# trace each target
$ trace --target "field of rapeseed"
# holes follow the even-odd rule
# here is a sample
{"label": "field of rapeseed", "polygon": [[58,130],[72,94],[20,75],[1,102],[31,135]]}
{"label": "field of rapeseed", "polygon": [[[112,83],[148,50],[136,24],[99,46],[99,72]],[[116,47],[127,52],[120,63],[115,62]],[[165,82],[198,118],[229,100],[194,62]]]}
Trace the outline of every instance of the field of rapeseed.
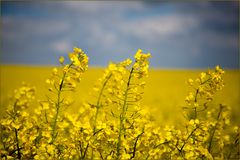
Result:
{"label": "field of rapeseed", "polygon": [[[168,79],[164,88],[149,89],[144,85],[151,85],[151,72],[149,73],[149,64],[148,59],[152,56],[148,53],[144,54],[140,49],[136,53],[133,60],[127,59],[119,63],[110,63],[101,76],[101,72],[97,73],[101,78],[94,85],[89,99],[88,93],[81,94],[81,99],[77,93],[88,71],[88,56],[80,49],[75,47],[73,52],[69,54],[69,63],[62,57],[58,58],[62,67],[52,69],[49,77],[45,79],[47,90],[42,89],[39,97],[34,95],[38,90],[29,84],[23,83],[22,87],[15,89],[12,96],[5,102],[6,97],[1,97],[1,110],[5,110],[1,117],[0,125],[1,129],[0,155],[2,159],[236,159],[240,158],[239,143],[240,131],[237,116],[239,112],[237,105],[239,93],[230,89],[229,93],[235,94],[230,96],[237,103],[232,108],[224,103],[228,102],[221,95],[225,85],[223,79],[225,72],[219,66],[200,73],[198,77],[195,73],[193,78],[186,77],[188,88],[182,91],[187,94],[177,93],[179,87],[172,91],[179,99],[183,97],[181,105],[172,101],[175,97],[162,98],[163,102],[148,97],[144,102],[144,97],[160,94],[164,95],[165,91],[169,90],[168,86],[173,85],[176,80]],[[170,114],[165,117],[158,117],[155,111],[157,105],[158,111],[173,112],[175,121],[165,124],[164,119],[172,119]],[[164,107],[165,103],[170,103],[174,108]],[[234,80],[238,81],[237,72]],[[231,84],[231,77],[227,82]],[[217,101],[213,100],[218,97]]]}

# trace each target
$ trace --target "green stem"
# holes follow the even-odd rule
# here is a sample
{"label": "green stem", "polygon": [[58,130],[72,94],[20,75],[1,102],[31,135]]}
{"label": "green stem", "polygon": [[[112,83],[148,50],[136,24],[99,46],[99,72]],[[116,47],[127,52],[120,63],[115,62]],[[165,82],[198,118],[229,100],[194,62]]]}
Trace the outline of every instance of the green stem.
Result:
{"label": "green stem", "polygon": [[144,135],[144,130],[142,133],[137,136],[135,141],[133,150],[132,155],[130,159],[133,159],[135,157],[137,148],[137,143],[139,139],[142,135],[143,133]]}
{"label": "green stem", "polygon": [[121,113],[119,119],[120,123],[119,130],[118,140],[117,147],[117,159],[119,160],[120,158],[121,153],[119,152],[121,151],[122,139],[121,140],[124,128],[124,124],[126,116],[127,106],[126,108],[127,103],[128,93],[131,80],[133,71],[134,71],[134,68],[132,68],[129,75],[126,89],[124,95],[124,102],[123,104]]}
{"label": "green stem", "polygon": [[[198,102],[199,88],[197,88],[196,91],[194,101],[196,104]],[[194,119],[198,118],[197,117],[198,111],[197,112],[197,107],[192,108],[194,109]],[[205,81],[200,83],[201,86],[205,84],[206,83],[211,80],[210,78]]]}
{"label": "green stem", "polygon": [[[17,153],[18,151],[17,156],[19,160],[21,159],[21,150],[19,145],[18,132],[18,131],[15,127],[14,129],[15,137],[16,141]],[[14,116],[13,114],[13,119],[16,120],[17,112],[17,108],[16,110],[18,100],[16,100],[13,106],[13,110]]]}
{"label": "green stem", "polygon": [[84,160],[87,153],[88,147],[89,147],[89,143],[88,143],[84,151],[84,153],[82,157],[80,158]]}
{"label": "green stem", "polygon": [[[197,117],[197,107],[194,107],[194,119],[198,118]],[[196,90],[195,98],[194,102],[197,103],[197,97],[199,93],[199,89]]]}
{"label": "green stem", "polygon": [[19,160],[21,159],[21,154],[19,145],[18,132],[16,128],[13,130],[15,131],[15,135],[17,148],[17,152],[18,152],[17,156]]}
{"label": "green stem", "polygon": [[185,140],[183,145],[182,146],[179,150],[180,154],[182,152],[184,148],[187,143],[188,140],[198,128],[197,126],[196,128],[194,128],[188,136],[186,140]]}
{"label": "green stem", "polygon": [[[208,149],[209,153],[211,153],[211,149],[214,136],[216,131],[217,125],[218,124],[216,124],[213,129],[212,133],[210,137]],[[217,117],[217,123],[219,121],[222,111],[223,107],[224,106],[220,105],[220,109]]]}
{"label": "green stem", "polygon": [[229,150],[229,152],[227,158],[227,159],[231,159],[232,152],[236,152],[240,153],[239,141],[240,133],[238,133],[234,136],[236,137],[234,138]]}
{"label": "green stem", "polygon": [[194,119],[198,118],[197,117],[197,109],[198,108],[194,107]]}
{"label": "green stem", "polygon": [[96,124],[99,112],[100,104],[103,92],[108,82],[112,75],[111,73],[106,79],[106,81],[104,82],[100,92],[98,98],[96,106],[96,112],[94,118],[94,125],[93,134],[95,134],[96,130]]}
{"label": "green stem", "polygon": [[[57,122],[59,114],[61,99],[61,94],[63,87],[63,83],[64,85],[65,78],[67,74],[67,72],[64,72],[63,75],[61,82],[59,86],[57,99],[56,108],[56,115],[55,115],[53,124],[52,129],[53,127],[52,136],[52,142],[51,142],[52,144],[55,140],[56,136],[56,130]],[[68,70],[73,64],[72,62],[68,67]]]}
{"label": "green stem", "polygon": [[[106,80],[104,81],[106,82],[104,82],[99,94],[96,106],[96,112],[94,117],[94,121],[93,126],[94,124],[93,131],[93,135],[97,134],[96,133],[96,124],[99,112],[101,99],[102,97],[103,92],[108,82],[112,75],[113,74],[109,74],[109,76],[107,76]],[[93,159],[93,149],[92,152],[91,159]]]}

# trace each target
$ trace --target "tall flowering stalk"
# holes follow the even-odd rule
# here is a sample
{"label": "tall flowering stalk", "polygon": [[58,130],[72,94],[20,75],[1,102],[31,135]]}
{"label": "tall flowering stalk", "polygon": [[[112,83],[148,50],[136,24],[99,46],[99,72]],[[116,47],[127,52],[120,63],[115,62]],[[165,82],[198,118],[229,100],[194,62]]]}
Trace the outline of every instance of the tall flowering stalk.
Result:
{"label": "tall flowering stalk", "polygon": [[[218,108],[214,106],[209,107],[209,103],[213,100],[214,95],[218,91],[222,89],[224,85],[222,76],[225,72],[218,66],[216,66],[214,71],[209,70],[206,72],[202,72],[199,77],[195,81],[189,78],[188,82],[189,86],[193,88],[195,92],[189,92],[189,93],[185,100],[188,106],[183,108],[188,111],[187,116],[188,122],[186,125],[186,132],[174,131],[172,132],[176,138],[175,146],[179,153],[173,156],[181,156],[182,158],[191,159],[195,157],[211,159],[222,157],[224,156],[219,153],[222,153],[222,149],[221,145],[224,140],[225,133],[223,133],[224,128],[229,124],[229,110],[227,106],[220,104]],[[214,140],[214,150],[220,154],[215,155],[212,151],[213,145]],[[201,116],[200,113],[204,113]],[[208,116],[202,116],[206,114]]]}
{"label": "tall flowering stalk", "polygon": [[93,106],[97,109],[96,110],[93,120],[94,118],[93,125],[93,130],[94,134],[95,134],[97,130],[96,129],[97,122],[99,114],[99,112],[102,107],[110,105],[112,102],[110,98],[108,97],[106,92],[107,88],[109,88],[108,86],[111,82],[110,83],[112,75],[116,73],[114,72],[117,72],[116,68],[113,68],[112,65],[114,64],[109,64],[108,68],[104,71],[104,73],[103,77],[99,79],[97,83],[95,84],[94,89],[97,94],[97,101],[95,105]]}
{"label": "tall flowering stalk", "polygon": [[64,58],[60,56],[59,60],[60,64],[64,67],[63,68],[60,73],[57,68],[54,68],[52,73],[52,77],[51,78],[46,80],[46,82],[51,85],[50,86],[49,91],[50,91],[57,95],[57,97],[55,101],[55,113],[52,124],[52,143],[53,143],[57,135],[56,130],[56,128],[59,116],[60,109],[63,105],[67,103],[62,97],[62,92],[65,91],[72,91],[76,88],[76,84],[80,81],[83,73],[87,70],[88,66],[88,58],[86,54],[80,49],[78,48],[74,48],[73,52],[69,53],[69,58],[71,63],[69,64],[64,65]]}
{"label": "tall flowering stalk", "polygon": [[[103,76],[98,82],[95,86],[94,90],[98,93],[97,100],[96,104],[91,105],[96,108],[95,116],[93,118],[93,135],[101,135],[102,128],[98,126],[106,123],[101,123],[102,118],[98,119],[100,113],[100,109],[104,109],[103,110],[104,115],[109,115],[110,112],[115,118],[118,117],[118,128],[115,123],[113,129],[109,128],[105,128],[103,132],[107,135],[113,131],[117,139],[115,140],[116,148],[109,148],[110,150],[108,153],[104,152],[107,158],[109,154],[113,156],[115,154],[116,159],[126,158],[131,156],[135,157],[137,141],[144,132],[140,131],[135,135],[136,137],[135,143],[134,143],[132,148],[134,152],[126,151],[130,153],[123,152],[123,136],[126,135],[127,131],[126,132],[127,126],[133,126],[134,122],[130,122],[130,116],[133,120],[140,108],[138,103],[142,96],[142,90],[145,84],[144,77],[147,77],[149,64],[148,59],[150,56],[150,54],[145,54],[140,50],[138,50],[135,56],[135,60],[134,64],[131,59],[127,59],[119,63],[110,63],[108,67],[105,71]],[[99,155],[104,156],[103,151]],[[113,109],[115,105],[117,108]],[[113,118],[111,121],[115,121]]]}
{"label": "tall flowering stalk", "polygon": [[194,89],[194,92],[189,92],[189,94],[186,98],[185,100],[187,104],[187,107],[184,108],[187,109],[193,110],[193,116],[188,118],[192,118],[196,119],[197,117],[198,112],[204,111],[208,107],[208,103],[212,101],[215,93],[220,90],[224,87],[224,85],[222,77],[224,73],[224,71],[218,66],[216,66],[214,71],[209,70],[206,72],[202,72],[198,78],[195,81],[191,79],[188,80],[188,85]]}
{"label": "tall flowering stalk", "polygon": [[[146,54],[144,54],[140,49],[136,52],[135,57],[135,62],[132,66],[129,73],[128,74],[127,81],[125,81],[125,89],[122,93],[122,95],[118,95],[120,107],[119,124],[119,129],[117,145],[117,159],[123,158],[125,157],[121,157],[121,153],[123,142],[122,140],[126,130],[125,124],[127,119],[127,114],[129,107],[129,106],[136,105],[136,104],[141,98],[141,93],[138,92],[139,88],[144,82],[140,83],[136,83],[137,80],[139,80],[148,75],[148,69],[149,65],[148,58],[150,57],[150,53]],[[128,59],[120,64],[124,69],[128,71],[127,68],[128,67],[132,64],[132,61]]]}

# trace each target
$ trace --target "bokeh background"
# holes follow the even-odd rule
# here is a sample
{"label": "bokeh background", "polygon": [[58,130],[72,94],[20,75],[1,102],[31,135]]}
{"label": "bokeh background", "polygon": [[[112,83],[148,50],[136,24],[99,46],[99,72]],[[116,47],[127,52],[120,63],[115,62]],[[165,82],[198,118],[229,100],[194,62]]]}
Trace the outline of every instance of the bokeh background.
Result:
{"label": "bokeh background", "polygon": [[52,65],[56,65],[59,55],[66,55],[75,46],[83,48],[88,54],[90,58],[90,65],[99,66],[106,66],[109,60],[118,61],[128,57],[132,57],[139,47],[144,51],[152,53],[151,66],[158,68],[203,68],[212,67],[218,64],[225,68],[239,68],[239,1],[174,2],[158,2],[136,1],[125,2],[115,1],[94,1],[90,2],[84,1],[57,1],[33,2],[3,1],[1,4],[1,38],[2,42],[1,51],[1,64],[8,64]]}

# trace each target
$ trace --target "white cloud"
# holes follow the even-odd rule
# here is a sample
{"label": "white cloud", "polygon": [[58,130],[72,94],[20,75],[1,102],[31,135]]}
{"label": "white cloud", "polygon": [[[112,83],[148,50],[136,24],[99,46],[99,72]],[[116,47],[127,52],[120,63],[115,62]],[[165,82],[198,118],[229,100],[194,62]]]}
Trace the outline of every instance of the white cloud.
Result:
{"label": "white cloud", "polygon": [[50,47],[57,53],[61,54],[66,53],[67,53],[72,49],[72,45],[69,41],[65,40],[60,40],[58,41],[54,41],[51,45]]}
{"label": "white cloud", "polygon": [[117,42],[117,35],[118,33],[111,31],[110,31],[104,26],[99,25],[95,23],[96,24],[92,23],[94,24],[88,26],[86,29],[89,34],[88,35],[85,39],[87,43],[91,44],[93,46],[99,45],[103,47],[109,47],[115,45]]}
{"label": "white cloud", "polygon": [[51,19],[43,19],[23,18],[7,16],[2,16],[3,32],[4,39],[5,38],[9,40],[16,40],[19,38],[24,39],[28,37],[35,36],[43,36],[41,37],[63,33],[70,30],[71,25],[68,23],[64,21],[55,20]]}
{"label": "white cloud", "polygon": [[164,16],[158,16],[141,19],[126,22],[123,24],[118,24],[114,25],[117,27],[117,26],[125,33],[133,35],[139,38],[141,38],[151,40],[155,40],[156,37],[161,39],[168,38],[173,35],[187,32],[193,28],[198,26],[199,24],[197,20],[190,16],[187,17],[182,15],[166,15]]}
{"label": "white cloud", "polygon": [[[122,46],[131,48],[134,42],[129,43],[125,39],[130,37],[134,37],[138,39],[143,39],[150,42],[168,39],[177,34],[188,32],[190,29],[198,26],[198,22],[194,17],[181,15],[172,14],[152,16],[148,14],[148,17],[139,17],[135,19],[130,19],[124,16],[125,10],[136,10],[140,11],[144,9],[145,5],[140,2],[110,2],[106,3],[100,2],[78,2],[73,1],[69,2],[61,2],[72,15],[67,18],[63,17],[60,19],[52,19],[48,18],[44,19],[22,18],[10,17],[3,17],[4,31],[5,38],[15,40],[20,38],[20,40],[30,37],[30,38],[37,37],[51,38],[61,34],[60,39],[67,39],[76,40],[78,35],[85,35],[85,37],[78,36],[83,38],[85,42],[92,46],[107,48]],[[70,50],[70,42],[63,40],[53,40],[52,44],[49,46],[57,52]],[[96,18],[98,14],[103,16],[100,19]]]}

